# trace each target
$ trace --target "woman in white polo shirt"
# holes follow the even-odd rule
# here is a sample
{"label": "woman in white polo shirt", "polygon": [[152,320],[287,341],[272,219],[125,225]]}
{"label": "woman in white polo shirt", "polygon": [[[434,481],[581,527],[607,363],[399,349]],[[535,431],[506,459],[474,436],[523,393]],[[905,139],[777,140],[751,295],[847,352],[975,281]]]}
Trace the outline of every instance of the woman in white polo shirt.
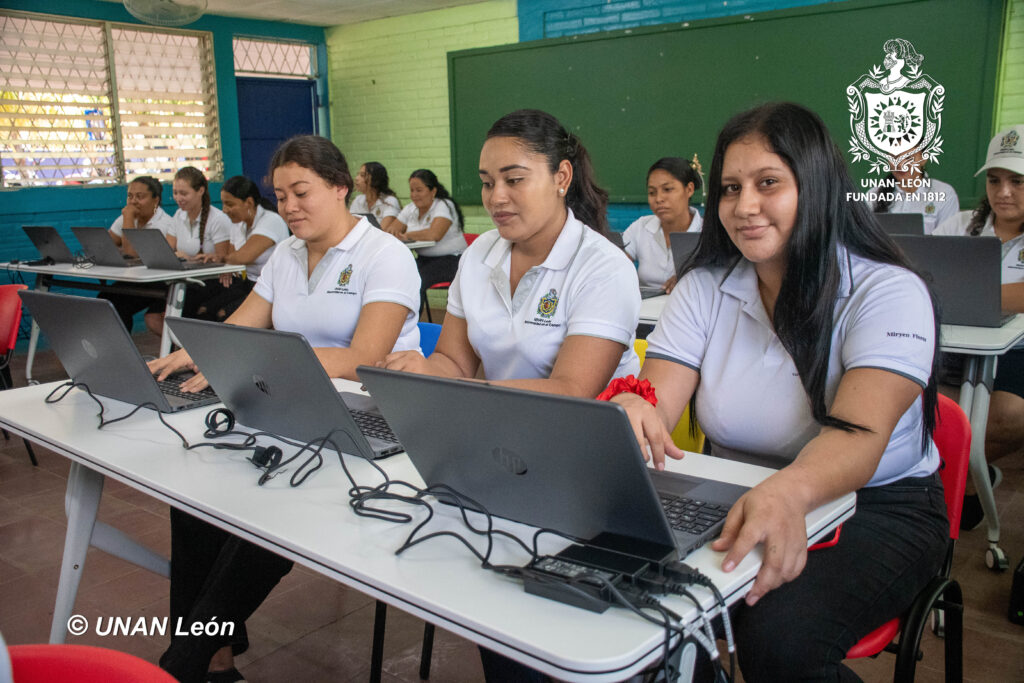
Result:
{"label": "woman in white polo shirt", "polygon": [[647,178],[648,203],[654,215],[642,217],[631,224],[622,235],[625,252],[637,262],[640,285],[644,287],[661,287],[669,294],[674,287],[676,282],[676,270],[670,246],[670,233],[675,232],[700,232],[703,218],[695,208],[690,206],[691,198],[702,186],[699,168],[694,163],[678,157],[664,157],[655,162],[648,171]]}
{"label": "woman in white polo shirt", "polygon": [[352,201],[350,211],[354,214],[372,214],[382,229],[388,230],[399,215],[402,207],[395,193],[390,187],[388,174],[386,168],[378,162],[367,162],[361,166],[359,171],[355,177],[355,187],[361,194]]}
{"label": "woman in white polo shirt", "polygon": [[[765,556],[754,585],[734,615],[739,659],[745,681],[842,680],[844,654],[862,636],[905,611],[941,565],[949,535],[936,450],[931,438],[935,420],[938,326],[929,289],[884,234],[863,203],[833,201],[853,191],[844,160],[818,116],[799,105],[776,102],[739,114],[728,122],[719,135],[710,174],[704,230],[692,265],[683,273],[652,335],[641,377],[651,382],[657,395],[656,408],[636,393],[620,393],[612,398],[627,408],[641,444],[649,447],[658,468],[666,455],[681,457],[668,432],[694,397],[696,417],[718,455],[776,468],[777,472],[745,494],[733,507],[713,549],[724,553],[723,570],[729,572],[760,542]],[[845,523],[837,546],[807,554],[805,514],[829,500],[857,490],[857,513]]]}
{"label": "woman in white polo shirt", "polygon": [[[382,361],[387,353],[418,348],[419,338],[416,320],[419,280],[411,252],[394,237],[374,228],[366,218],[353,217],[346,205],[353,183],[344,156],[329,140],[314,136],[300,136],[284,142],[270,162],[279,211],[294,235],[276,246],[253,291],[226,323],[299,332],[309,341],[329,376],[356,379],[355,367]],[[239,629],[293,563],[172,508],[171,619],[185,623],[233,621]],[[245,649],[248,641],[236,631],[234,638],[175,636],[159,663],[182,682],[207,680],[208,669],[241,679],[231,658]],[[187,353],[181,350],[149,364],[160,379],[177,369],[193,366]],[[187,391],[205,387],[205,379],[198,375],[182,385]]]}

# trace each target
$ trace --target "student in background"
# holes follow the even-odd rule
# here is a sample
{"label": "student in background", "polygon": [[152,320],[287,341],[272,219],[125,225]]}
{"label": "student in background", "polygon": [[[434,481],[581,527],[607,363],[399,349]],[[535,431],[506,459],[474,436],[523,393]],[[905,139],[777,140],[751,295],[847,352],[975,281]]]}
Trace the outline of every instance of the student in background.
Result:
{"label": "student in background", "polygon": [[947,183],[930,177],[925,170],[926,161],[918,151],[907,163],[906,169],[894,171],[888,174],[878,190],[882,195],[895,194],[895,198],[882,197],[874,203],[873,210],[877,213],[918,213],[924,216],[924,234],[932,234],[938,226],[948,219],[956,216],[960,209],[959,202],[955,189]]}
{"label": "student in background", "polygon": [[[347,200],[353,184],[344,155],[326,138],[302,135],[284,142],[271,159],[271,170],[279,211],[294,234],[274,249],[254,289],[226,323],[299,332],[308,339],[329,376],[356,379],[355,367],[380,361],[390,352],[419,348],[419,336],[416,321],[419,282],[412,254],[403,244],[347,210]],[[172,507],[171,597],[170,612],[174,623],[234,622],[239,630],[234,637],[175,635],[159,663],[182,683],[243,680],[232,660],[248,647],[243,624],[291,567],[292,563]],[[160,379],[181,368],[194,367],[186,351],[180,350],[149,364]],[[201,373],[181,385],[184,390],[199,390],[207,385]]]}
{"label": "student in background", "polygon": [[671,251],[669,235],[673,232],[701,231],[702,219],[698,211],[689,204],[691,197],[702,188],[699,164],[676,157],[664,157],[653,164],[647,173],[647,188],[648,202],[653,214],[634,221],[622,235],[625,252],[638,263],[638,274],[640,285],[647,287],[663,287],[668,294],[676,284],[676,270]]}
{"label": "student in background", "polygon": [[462,232],[464,221],[461,209],[431,170],[420,169],[413,172],[409,178],[410,202],[386,230],[405,241],[435,241],[436,245],[418,249],[417,262],[421,279],[421,307],[426,305],[426,290],[434,284],[452,281],[459,264],[459,256],[467,246]]}
{"label": "student in background", "polygon": [[[644,451],[649,445],[656,467],[664,467],[664,456],[684,457],[668,434],[691,399],[715,455],[771,467],[778,471],[747,492],[731,509],[721,536],[711,548],[724,553],[723,570],[729,572],[760,542],[764,561],[746,600],[734,612],[737,653],[745,681],[844,680],[853,676],[841,663],[850,647],[873,629],[903,613],[941,566],[949,536],[937,452],[931,436],[935,423],[938,326],[929,289],[878,226],[863,203],[835,201],[853,189],[844,160],[819,116],[797,104],[767,104],[731,118],[719,135],[710,173],[704,231],[692,265],[683,273],[652,335],[640,379],[649,380],[657,393],[656,407],[633,392],[613,397],[627,410]],[[807,553],[805,515],[823,503],[856,490],[857,510],[834,547]]]}
{"label": "student in background", "polygon": [[[976,174],[986,173],[986,195],[973,212],[963,212],[942,223],[934,234],[943,235],[998,236],[1002,243],[1002,309],[1024,314],[1024,186],[1024,123],[1000,131],[990,142],[986,162]],[[990,403],[985,442],[985,452],[989,463],[1024,449],[1024,343],[999,357]],[[979,525],[985,516],[970,480],[963,508],[961,529],[970,529]],[[989,464],[989,475],[994,487],[1001,481],[1001,472],[995,465]]]}
{"label": "student in background", "polygon": [[387,230],[398,216],[401,210],[400,202],[389,184],[389,178],[386,168],[378,162],[367,162],[361,166],[359,171],[355,178],[355,187],[361,194],[353,199],[350,210],[354,214],[372,214],[377,220],[381,228]]}

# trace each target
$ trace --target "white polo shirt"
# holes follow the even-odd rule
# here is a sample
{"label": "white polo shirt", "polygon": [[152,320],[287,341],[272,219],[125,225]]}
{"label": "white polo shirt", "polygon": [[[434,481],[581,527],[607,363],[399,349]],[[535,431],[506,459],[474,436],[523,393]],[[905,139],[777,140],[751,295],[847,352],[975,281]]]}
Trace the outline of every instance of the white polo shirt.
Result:
{"label": "white polo shirt", "polygon": [[[1007,284],[1018,283],[1024,281],[1024,233],[1002,243],[1001,284]],[[969,210],[959,213],[939,226],[933,234],[939,236],[966,236],[973,212]],[[990,212],[978,236],[997,236],[994,229],[994,218]]]}
{"label": "white polo shirt", "polygon": [[179,208],[174,215],[174,222],[173,229],[166,234],[176,237],[176,250],[192,256],[202,253],[214,253],[216,243],[232,240],[232,223],[223,211],[214,206],[210,206],[207,220],[202,248],[199,243],[199,228],[201,216],[201,211],[193,222],[189,220],[187,212]]}
{"label": "white polo shirt", "polygon": [[881,190],[894,193],[896,197],[888,208],[888,213],[918,213],[924,216],[924,234],[931,234],[945,221],[956,215],[960,211],[958,197],[954,188],[947,183],[925,176],[920,187],[907,192],[898,187]]}
{"label": "white polo shirt", "polygon": [[519,282],[514,297],[510,293],[510,267],[512,243],[500,237],[498,229],[485,232],[463,253],[458,270],[449,290],[447,312],[466,320],[469,341],[483,365],[485,378],[493,380],[548,378],[566,336],[579,335],[609,339],[625,345],[626,349],[613,377],[637,374],[640,364],[632,346],[639,316],[640,298],[635,269],[625,255],[608,240],[576,219],[570,210],[565,224],[546,260],[528,271]]}
{"label": "white polo shirt", "polygon": [[441,256],[461,253],[466,247],[465,239],[461,233],[458,215],[450,201],[435,198],[430,208],[424,217],[420,218],[418,208],[411,202],[402,209],[397,220],[406,226],[408,232],[423,230],[429,228],[435,218],[444,218],[450,220],[451,224],[446,232],[434,246],[418,249],[419,254],[423,256]]}
{"label": "white polo shirt", "polygon": [[[670,247],[666,245],[659,218],[654,215],[647,215],[633,222],[623,233],[623,244],[626,252],[638,265],[638,275],[641,286],[659,287],[675,274],[676,270]],[[689,207],[691,222],[687,232],[700,232],[702,228],[702,217],[694,207]]]}
{"label": "white polo shirt", "polygon": [[327,251],[308,278],[308,254],[305,242],[293,236],[280,243],[274,250],[254,288],[257,294],[272,304],[273,329],[297,332],[304,335],[312,347],[349,348],[363,307],[369,303],[382,302],[396,303],[409,309],[394,351],[415,350],[419,349],[419,334],[416,321],[419,304],[420,280],[412,252],[393,236],[375,228],[363,217],[341,242]]}
{"label": "white polo shirt", "polygon": [[[812,416],[809,401],[793,361],[771,326],[759,293],[754,264],[742,258],[734,267],[692,269],[679,281],[649,341],[647,358],[665,359],[693,368],[701,374],[696,394],[696,416],[718,455],[773,468],[786,467],[821,429]],[[841,275],[826,383],[825,405],[831,405],[844,372],[856,368],[880,368],[904,376],[925,387],[930,376],[934,345],[934,320],[928,291],[918,277],[899,267],[880,264],[852,254],[839,247]],[[917,399],[900,419],[869,485],[877,486],[910,476],[923,476],[936,470],[940,458],[932,442],[922,455],[922,401]]]}
{"label": "white polo shirt", "polygon": [[[276,245],[289,237],[289,232],[286,224],[282,217],[276,212],[267,210],[261,206],[257,206],[251,231],[246,232],[246,222],[231,223],[231,243],[236,250],[241,249],[250,238],[257,235],[266,237]],[[254,261],[246,265],[247,277],[253,279],[258,278],[264,265],[269,259],[276,247],[272,246],[259,254]]]}
{"label": "white polo shirt", "polygon": [[[136,227],[140,229],[159,229],[165,236],[174,228],[174,219],[161,208],[157,206],[152,217],[143,225]],[[123,237],[123,216],[119,215],[114,221],[108,230],[119,237]]]}
{"label": "white polo shirt", "polygon": [[371,214],[375,216],[380,223],[383,218],[391,216],[398,217],[401,211],[401,207],[398,198],[392,195],[387,195],[379,196],[372,207],[368,206],[366,196],[361,194],[353,199],[350,210],[354,214]]}

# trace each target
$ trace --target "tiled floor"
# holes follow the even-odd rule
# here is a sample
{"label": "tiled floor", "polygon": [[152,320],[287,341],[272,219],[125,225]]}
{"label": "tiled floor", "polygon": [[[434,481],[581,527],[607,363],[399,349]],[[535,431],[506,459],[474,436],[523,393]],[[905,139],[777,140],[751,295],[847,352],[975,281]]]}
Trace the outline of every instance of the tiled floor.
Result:
{"label": "tiled floor", "polygon": [[[256,683],[283,681],[366,681],[368,673],[374,606],[371,599],[301,567],[295,567],[248,622],[251,647],[237,662],[249,681]],[[20,439],[0,443],[0,630],[9,643],[47,642],[66,525],[63,508],[68,461],[36,446],[40,467],[32,468]],[[1006,618],[1011,573],[995,574],[984,567],[985,533],[981,529],[964,534],[958,546],[953,573],[964,587],[966,605],[965,680],[983,682],[1024,681],[1024,627],[1013,625]],[[93,549],[89,552],[75,611],[89,618],[116,616],[149,617],[167,615],[167,580]],[[107,480],[99,517],[162,553],[169,553],[168,507],[124,485]],[[996,494],[1003,524],[1002,546],[1016,566],[1024,552],[1024,457],[1016,457],[1001,461],[1005,479]],[[422,622],[392,608],[389,612],[384,668],[386,681],[417,681]],[[474,645],[456,636],[439,630],[434,645],[433,681],[480,681],[483,677]],[[121,649],[155,662],[166,645],[166,638],[139,636],[100,637],[93,634],[67,641]],[[919,664],[917,681],[943,681],[942,642],[928,632],[924,641],[924,660]],[[893,657],[884,653],[879,659],[854,662],[853,667],[866,681],[891,681]],[[47,382],[62,375],[50,353],[42,353],[37,361],[36,378]],[[16,358],[15,380],[23,382],[24,371]],[[150,353],[156,348],[150,339],[139,338]]]}

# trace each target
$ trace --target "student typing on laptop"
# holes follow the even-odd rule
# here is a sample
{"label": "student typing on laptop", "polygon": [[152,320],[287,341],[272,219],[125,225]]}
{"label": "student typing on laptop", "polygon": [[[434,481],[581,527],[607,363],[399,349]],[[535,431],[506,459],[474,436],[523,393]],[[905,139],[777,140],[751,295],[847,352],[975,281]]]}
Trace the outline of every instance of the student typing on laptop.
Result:
{"label": "student typing on laptop", "polygon": [[[662,467],[664,456],[682,457],[668,433],[693,397],[697,418],[718,454],[780,469],[734,504],[714,549],[726,552],[723,567],[728,572],[758,543],[763,544],[763,564],[752,589],[735,613],[737,652],[745,681],[841,680],[843,655],[863,635],[904,611],[941,565],[948,532],[936,451],[931,439],[937,397],[933,373],[938,333],[929,290],[884,235],[864,204],[834,200],[853,190],[844,162],[822,121],[812,112],[794,104],[769,104],[733,117],[720,133],[712,163],[703,237],[693,265],[681,278],[653,334],[640,378],[651,382],[657,394],[657,407],[627,389],[613,398],[627,409],[640,441]],[[808,554],[804,515],[822,503],[857,490],[857,510],[834,547]]]}
{"label": "student typing on laptop", "polygon": [[[356,379],[355,367],[380,361],[390,352],[417,349],[419,341],[415,312],[419,303],[419,277],[411,252],[394,237],[371,226],[367,219],[352,216],[346,205],[353,183],[344,155],[328,140],[315,136],[300,136],[285,142],[272,157],[271,170],[279,211],[293,233],[273,251],[253,291],[226,323],[299,332],[307,338],[330,376]],[[190,623],[213,618],[242,624],[292,565],[287,561],[172,508],[171,617]],[[231,657],[248,647],[244,637],[225,640],[217,637],[174,637],[160,664],[182,682],[207,680],[207,670],[229,672],[217,680],[240,680]],[[192,364],[187,352],[181,350],[150,363],[151,370],[160,377]],[[206,386],[205,378],[198,376],[182,385],[189,390]]]}

